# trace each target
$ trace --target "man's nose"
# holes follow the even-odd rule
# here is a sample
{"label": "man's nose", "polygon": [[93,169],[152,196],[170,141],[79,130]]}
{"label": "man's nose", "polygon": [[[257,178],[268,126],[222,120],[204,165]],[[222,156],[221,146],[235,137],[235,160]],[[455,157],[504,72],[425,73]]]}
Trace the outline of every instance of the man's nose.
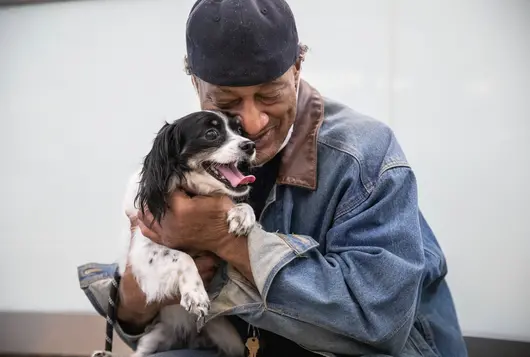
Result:
{"label": "man's nose", "polygon": [[251,137],[260,133],[266,126],[269,122],[269,117],[266,113],[262,112],[257,108],[253,105],[247,105],[243,109],[237,113],[241,121],[241,123],[246,133]]}

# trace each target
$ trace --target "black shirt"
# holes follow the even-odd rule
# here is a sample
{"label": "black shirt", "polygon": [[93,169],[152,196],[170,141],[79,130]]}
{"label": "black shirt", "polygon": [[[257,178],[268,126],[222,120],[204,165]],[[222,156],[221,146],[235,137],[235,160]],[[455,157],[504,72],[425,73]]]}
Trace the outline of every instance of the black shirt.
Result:
{"label": "black shirt", "polygon": [[[258,220],[264,208],[266,200],[270,192],[273,187],[277,177],[281,160],[281,152],[262,167],[254,168],[251,172],[256,178],[248,198],[248,202],[254,211]],[[266,330],[260,329],[255,329],[257,337],[259,338],[259,348],[257,357],[313,357],[317,355],[305,350],[295,343],[283,337]],[[253,331],[253,327],[235,315],[228,317],[241,336],[244,343],[247,341],[247,338],[252,336]]]}

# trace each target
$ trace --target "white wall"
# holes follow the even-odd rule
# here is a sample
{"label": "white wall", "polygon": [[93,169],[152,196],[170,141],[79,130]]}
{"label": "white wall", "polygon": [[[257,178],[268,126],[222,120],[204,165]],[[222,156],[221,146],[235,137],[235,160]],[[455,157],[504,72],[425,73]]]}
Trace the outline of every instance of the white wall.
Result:
{"label": "white wall", "polygon": [[[311,2],[306,0],[290,0],[298,21],[301,40],[311,47],[304,70],[304,76],[324,93],[392,125],[418,174],[422,207],[447,254],[450,266],[449,278],[465,334],[530,340],[530,273],[529,182],[530,122],[530,2],[523,0],[460,1],[384,0]],[[193,0],[89,0],[0,9],[0,157],[1,161],[0,256],[0,310],[93,312],[77,285],[76,265],[90,261],[110,262],[116,257],[123,183],[145,153],[162,120],[171,120],[198,107],[191,85],[182,70],[185,19]]]}

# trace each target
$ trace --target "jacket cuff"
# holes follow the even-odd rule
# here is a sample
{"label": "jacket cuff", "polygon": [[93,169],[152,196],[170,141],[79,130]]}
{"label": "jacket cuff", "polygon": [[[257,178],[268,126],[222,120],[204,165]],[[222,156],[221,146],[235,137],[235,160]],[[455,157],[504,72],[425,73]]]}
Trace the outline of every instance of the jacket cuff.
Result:
{"label": "jacket cuff", "polygon": [[319,243],[309,236],[293,234],[269,233],[256,226],[248,236],[248,244],[250,263],[255,283],[258,290],[264,302],[266,301],[267,295],[274,278],[280,270],[295,258],[305,258],[305,253],[314,248],[319,246]]}
{"label": "jacket cuff", "polygon": [[[97,313],[106,319],[108,309],[108,304],[113,277],[118,265],[114,264],[87,263],[78,267],[78,277],[81,288]],[[135,335],[127,334],[117,320],[114,325],[114,331],[131,349],[136,350],[138,340],[152,329],[159,318],[157,318],[147,326],[144,332],[140,334]],[[105,330],[101,329],[102,341],[105,336]]]}

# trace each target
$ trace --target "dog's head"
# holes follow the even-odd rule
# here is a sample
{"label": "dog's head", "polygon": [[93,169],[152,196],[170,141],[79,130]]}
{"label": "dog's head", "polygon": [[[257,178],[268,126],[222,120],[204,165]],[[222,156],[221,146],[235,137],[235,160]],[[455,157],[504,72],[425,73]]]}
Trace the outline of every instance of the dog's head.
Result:
{"label": "dog's head", "polygon": [[168,206],[168,201],[172,191],[179,187],[195,194],[207,195],[218,193],[228,195],[232,197],[240,197],[248,194],[250,189],[249,184],[255,181],[254,176],[244,174],[250,167],[256,156],[255,143],[243,137],[243,129],[238,118],[232,117],[216,111],[198,111],[178,119],[171,124],[165,123],[156,136],[151,150],[145,158],[140,178],[138,194],[136,198],[137,206],[142,210],[147,207],[156,220],[160,221]]}

